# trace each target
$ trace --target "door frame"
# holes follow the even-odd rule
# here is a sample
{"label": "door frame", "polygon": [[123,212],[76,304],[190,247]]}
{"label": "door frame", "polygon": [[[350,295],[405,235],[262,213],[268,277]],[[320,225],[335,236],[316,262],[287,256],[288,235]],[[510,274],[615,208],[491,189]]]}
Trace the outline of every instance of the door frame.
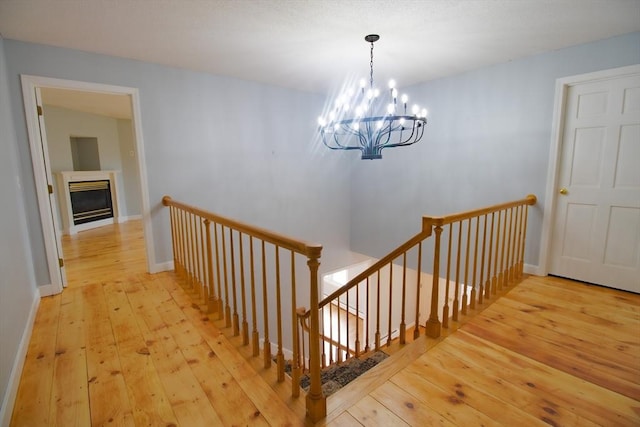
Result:
{"label": "door frame", "polygon": [[555,217],[558,181],[560,169],[565,119],[565,113],[569,87],[576,85],[611,79],[640,73],[640,64],[627,66],[560,78],[556,80],[551,140],[549,155],[547,181],[545,195],[539,261],[537,271],[531,273],[541,276],[545,276],[549,274],[551,251],[551,236]]}
{"label": "door frame", "polygon": [[143,226],[148,272],[156,272],[154,267],[155,257],[153,241],[149,196],[141,121],[139,93],[137,88],[110,85],[29,75],[21,75],[22,90],[27,128],[35,183],[46,254],[51,283],[39,287],[41,297],[61,293],[63,288],[63,278],[59,267],[58,252],[56,245],[56,240],[62,231],[55,228],[53,218],[52,206],[49,202],[48,184],[52,184],[52,177],[47,174],[44,156],[48,156],[48,146],[41,138],[38,119],[36,93],[36,88],[52,88],[130,96],[132,111],[132,124],[134,132],[136,156],[138,165],[142,212]]}

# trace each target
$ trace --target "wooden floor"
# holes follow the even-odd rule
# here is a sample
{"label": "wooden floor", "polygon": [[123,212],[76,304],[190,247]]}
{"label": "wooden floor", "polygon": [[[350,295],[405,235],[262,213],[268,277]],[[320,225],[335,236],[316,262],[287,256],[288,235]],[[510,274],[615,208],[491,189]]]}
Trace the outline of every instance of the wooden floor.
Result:
{"label": "wooden floor", "polygon": [[[215,323],[202,314],[170,273],[146,275],[141,223],[137,221],[83,232],[63,242],[69,285],[62,294],[41,300],[11,422],[12,426],[65,426],[114,425],[159,426],[304,425],[304,398],[280,400],[281,393],[264,373],[257,372],[234,348],[233,341],[217,330]],[[640,426],[640,296],[559,279],[530,277],[441,341],[419,338],[328,399],[328,418],[318,425],[344,426],[437,425],[462,426],[495,425]]]}

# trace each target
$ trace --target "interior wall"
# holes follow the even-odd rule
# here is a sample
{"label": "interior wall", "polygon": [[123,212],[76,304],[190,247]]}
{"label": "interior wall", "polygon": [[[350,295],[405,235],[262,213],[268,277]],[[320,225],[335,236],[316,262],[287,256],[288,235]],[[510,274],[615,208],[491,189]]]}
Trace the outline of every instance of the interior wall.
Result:
{"label": "interior wall", "polygon": [[538,197],[538,204],[530,209],[525,262],[534,266],[539,263],[540,240],[548,167],[556,78],[640,63],[640,32],[541,54],[406,88],[412,99],[429,109],[428,123],[423,140],[415,146],[385,150],[381,161],[352,160],[351,192],[352,196],[351,249],[379,258],[419,231],[423,215],[438,216],[522,198],[531,193]]}
{"label": "interior wall", "polygon": [[23,335],[29,336],[28,320],[34,299],[38,297],[35,285],[35,278],[31,260],[29,237],[27,227],[23,197],[23,187],[17,148],[17,142],[11,106],[9,100],[9,90],[3,40],[0,36],[0,130],[0,146],[3,150],[0,159],[0,219],[0,282],[0,425],[6,421],[1,415],[10,414],[12,409],[9,390],[12,371],[17,362],[18,352]]}
{"label": "interior wall", "polygon": [[125,189],[124,199],[123,201],[126,207],[126,216],[140,216],[142,212],[139,169],[136,157],[136,148],[132,121],[128,119],[117,119],[117,126],[121,157],[121,178],[124,184],[120,187]]}
{"label": "interior wall", "polygon": [[[299,91],[136,61],[47,46],[7,40],[5,44],[12,107],[17,113],[23,110],[19,75],[26,74],[139,88],[142,126],[149,192],[156,264],[172,260],[168,212],[160,203],[165,195],[286,234],[324,245],[321,269],[336,268],[349,245],[349,226],[350,216],[348,160],[322,149],[317,138],[316,125],[317,115],[323,108],[324,97]],[[23,174],[28,221],[38,285],[46,284],[49,280],[28,143],[24,114],[16,114],[17,143]]]}

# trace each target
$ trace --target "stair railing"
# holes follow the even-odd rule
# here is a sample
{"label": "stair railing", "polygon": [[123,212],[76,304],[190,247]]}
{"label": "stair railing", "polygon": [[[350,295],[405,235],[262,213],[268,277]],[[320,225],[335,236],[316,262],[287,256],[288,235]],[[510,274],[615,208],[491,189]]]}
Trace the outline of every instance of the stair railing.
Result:
{"label": "stair railing", "polygon": [[[242,334],[243,345],[249,345],[249,320],[251,320],[251,343],[254,358],[259,356],[260,335],[257,319],[261,313],[264,368],[271,366],[273,356],[269,334],[272,317],[276,318],[276,359],[278,381],[284,381],[285,364],[283,318],[288,319],[284,326],[291,332],[291,358],[292,396],[299,397],[302,371],[309,376],[309,388],[306,395],[307,416],[314,422],[326,417],[326,399],[321,389],[320,368],[390,346],[396,339],[403,346],[407,341],[407,332],[413,329],[413,340],[423,333],[432,338],[440,336],[442,327],[449,328],[449,320],[458,321],[460,316],[519,279],[523,272],[528,206],[536,204],[536,196],[530,195],[523,199],[443,217],[423,217],[421,231],[320,301],[319,294],[318,269],[322,246],[294,239],[237,221],[164,197],[162,204],[169,207],[175,270],[189,289],[200,297],[206,310],[217,315],[236,336]],[[309,282],[309,310],[296,306],[296,285]],[[299,258],[306,261],[308,273],[295,268]],[[290,302],[284,302],[282,295],[284,289],[289,290]],[[291,317],[283,316],[283,302],[287,304]],[[420,316],[428,310],[430,316],[425,320]],[[247,307],[247,294],[250,294],[250,312]],[[276,311],[269,312],[275,298]]]}
{"label": "stair railing", "polygon": [[[276,342],[275,359],[277,367],[277,381],[284,381],[286,363],[284,351],[286,336],[294,341],[286,344],[292,348],[291,360],[292,396],[297,398],[300,393],[301,362],[299,335],[293,332],[297,327],[297,291],[299,286],[309,286],[309,305],[317,308],[319,299],[318,269],[322,246],[295,239],[212,213],[165,196],[161,202],[170,209],[170,216],[174,269],[188,290],[196,295],[205,310],[224,322],[225,327],[232,328],[234,337],[241,335],[243,346],[251,343],[253,357],[259,357],[261,338],[264,368],[271,367],[273,355],[270,335],[275,328]],[[322,393],[320,377],[319,322],[317,309],[309,319],[311,339],[307,346],[310,383],[306,396],[307,415],[313,422],[326,417],[326,399]],[[298,267],[306,261],[306,268]]]}
{"label": "stair railing", "polygon": [[[306,343],[314,343],[309,332],[313,322],[311,315],[318,311],[320,333],[321,361],[323,367],[378,350],[396,341],[401,345],[406,344],[408,330],[414,340],[423,333],[435,339],[440,336],[442,326],[449,328],[449,318],[458,322],[460,313],[467,314],[467,308],[472,309],[522,276],[523,268],[528,206],[536,203],[536,196],[530,195],[523,199],[442,217],[423,217],[421,231],[320,301],[316,310],[298,309],[299,328],[302,362],[305,369]],[[421,316],[429,311],[428,320]]]}

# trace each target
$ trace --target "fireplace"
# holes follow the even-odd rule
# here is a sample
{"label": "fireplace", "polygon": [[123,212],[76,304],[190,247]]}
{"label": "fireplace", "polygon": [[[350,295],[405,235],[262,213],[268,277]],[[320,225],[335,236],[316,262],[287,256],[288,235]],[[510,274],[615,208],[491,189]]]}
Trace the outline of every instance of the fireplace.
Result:
{"label": "fireplace", "polygon": [[109,218],[113,218],[113,210],[111,196],[110,184],[109,180],[98,180],[92,181],[69,182],[69,190],[71,202],[73,223],[77,225]]}
{"label": "fireplace", "polygon": [[80,231],[125,221],[121,216],[119,199],[120,195],[119,182],[119,171],[111,170],[103,171],[64,171],[56,173],[59,205],[59,211],[63,233],[72,235]]}

